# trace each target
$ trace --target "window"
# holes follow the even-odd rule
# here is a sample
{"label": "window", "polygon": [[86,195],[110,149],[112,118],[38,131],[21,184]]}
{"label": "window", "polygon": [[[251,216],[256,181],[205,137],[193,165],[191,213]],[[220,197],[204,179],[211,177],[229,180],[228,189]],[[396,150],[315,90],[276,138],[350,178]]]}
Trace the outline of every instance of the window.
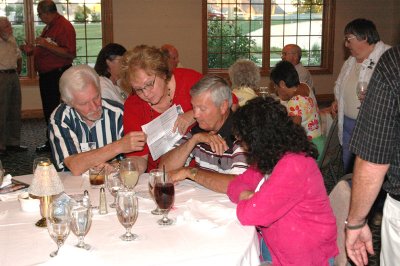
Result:
{"label": "window", "polygon": [[266,75],[271,67],[281,60],[281,50],[287,44],[295,43],[302,48],[302,55],[301,62],[313,73],[332,73],[332,55],[333,43],[334,21],[332,0],[203,0],[203,50],[203,73],[226,73],[227,68],[240,58],[245,58],[254,61],[260,68],[262,74]]}
{"label": "window", "polygon": [[[69,20],[73,25],[76,31],[77,51],[77,56],[74,61],[74,64],[89,64],[94,65],[98,54],[103,45],[112,41],[112,15],[111,0],[76,0],[72,1],[66,0],[57,0],[55,1],[59,13]],[[33,43],[35,38],[40,35],[45,25],[39,18],[37,14],[37,5],[40,0],[0,0],[0,16],[7,16],[13,26],[14,34],[19,45],[24,44],[24,42]],[[23,53],[23,69],[21,75],[27,79],[34,79],[36,76],[33,66],[33,57],[26,57]]]}

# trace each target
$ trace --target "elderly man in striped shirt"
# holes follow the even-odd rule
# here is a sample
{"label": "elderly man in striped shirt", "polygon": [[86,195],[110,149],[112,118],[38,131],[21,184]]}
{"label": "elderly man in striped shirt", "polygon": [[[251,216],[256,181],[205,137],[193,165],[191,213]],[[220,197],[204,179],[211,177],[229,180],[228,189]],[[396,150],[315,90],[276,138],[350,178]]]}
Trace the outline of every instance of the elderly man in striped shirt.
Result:
{"label": "elderly man in striped shirt", "polygon": [[[227,187],[230,181],[237,175],[241,174],[247,169],[246,154],[235,139],[232,133],[232,113],[231,109],[232,101],[232,94],[229,86],[224,79],[216,76],[206,76],[192,87],[190,92],[194,115],[198,124],[176,144],[174,149],[170,151],[161,157],[160,166],[165,166],[174,181],[178,181],[188,178],[208,188],[217,192],[226,193]],[[189,163],[193,158],[197,167],[189,167]]]}
{"label": "elderly man in striped shirt", "polygon": [[[71,171],[73,175],[80,175],[92,167],[100,165],[112,159],[121,154],[143,149],[146,139],[144,132],[131,132],[123,136],[123,106],[119,103],[101,98],[99,80],[97,73],[90,67],[86,65],[78,65],[71,68],[64,72],[60,80],[60,90],[62,102],[54,111],[51,116],[49,125],[50,139],[51,146],[56,165],[59,169]],[[89,149],[89,143],[96,143],[96,149]],[[141,173],[146,169],[139,169]]]}

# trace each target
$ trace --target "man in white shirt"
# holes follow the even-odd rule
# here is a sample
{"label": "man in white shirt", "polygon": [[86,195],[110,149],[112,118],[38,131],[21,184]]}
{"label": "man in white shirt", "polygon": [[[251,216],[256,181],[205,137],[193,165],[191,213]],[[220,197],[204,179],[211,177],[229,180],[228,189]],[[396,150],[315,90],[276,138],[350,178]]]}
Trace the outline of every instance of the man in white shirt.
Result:
{"label": "man in white shirt", "polygon": [[301,59],[302,53],[301,49],[298,45],[294,44],[288,44],[282,49],[282,53],[281,56],[282,60],[290,62],[294,65],[296,70],[298,73],[300,82],[305,83],[314,91],[313,82],[310,72],[304,67],[300,61]]}

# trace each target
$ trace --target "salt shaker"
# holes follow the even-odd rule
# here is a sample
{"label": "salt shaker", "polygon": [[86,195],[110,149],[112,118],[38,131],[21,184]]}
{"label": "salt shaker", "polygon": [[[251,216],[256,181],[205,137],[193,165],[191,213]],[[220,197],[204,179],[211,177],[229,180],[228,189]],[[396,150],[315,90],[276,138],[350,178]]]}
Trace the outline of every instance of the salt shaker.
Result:
{"label": "salt shaker", "polygon": [[99,210],[99,214],[103,215],[108,213],[107,207],[106,196],[104,187],[101,187],[100,190],[100,195]]}

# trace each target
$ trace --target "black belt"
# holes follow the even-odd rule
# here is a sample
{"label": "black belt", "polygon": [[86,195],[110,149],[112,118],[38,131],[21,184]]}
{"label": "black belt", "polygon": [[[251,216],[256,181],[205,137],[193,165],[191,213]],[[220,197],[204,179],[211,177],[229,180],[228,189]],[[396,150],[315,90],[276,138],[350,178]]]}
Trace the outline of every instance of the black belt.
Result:
{"label": "black belt", "polygon": [[16,73],[16,69],[7,69],[5,70],[0,70],[0,73],[5,74],[11,74]]}
{"label": "black belt", "polygon": [[398,201],[400,201],[400,195],[395,195],[391,193],[389,193],[390,197]]}

